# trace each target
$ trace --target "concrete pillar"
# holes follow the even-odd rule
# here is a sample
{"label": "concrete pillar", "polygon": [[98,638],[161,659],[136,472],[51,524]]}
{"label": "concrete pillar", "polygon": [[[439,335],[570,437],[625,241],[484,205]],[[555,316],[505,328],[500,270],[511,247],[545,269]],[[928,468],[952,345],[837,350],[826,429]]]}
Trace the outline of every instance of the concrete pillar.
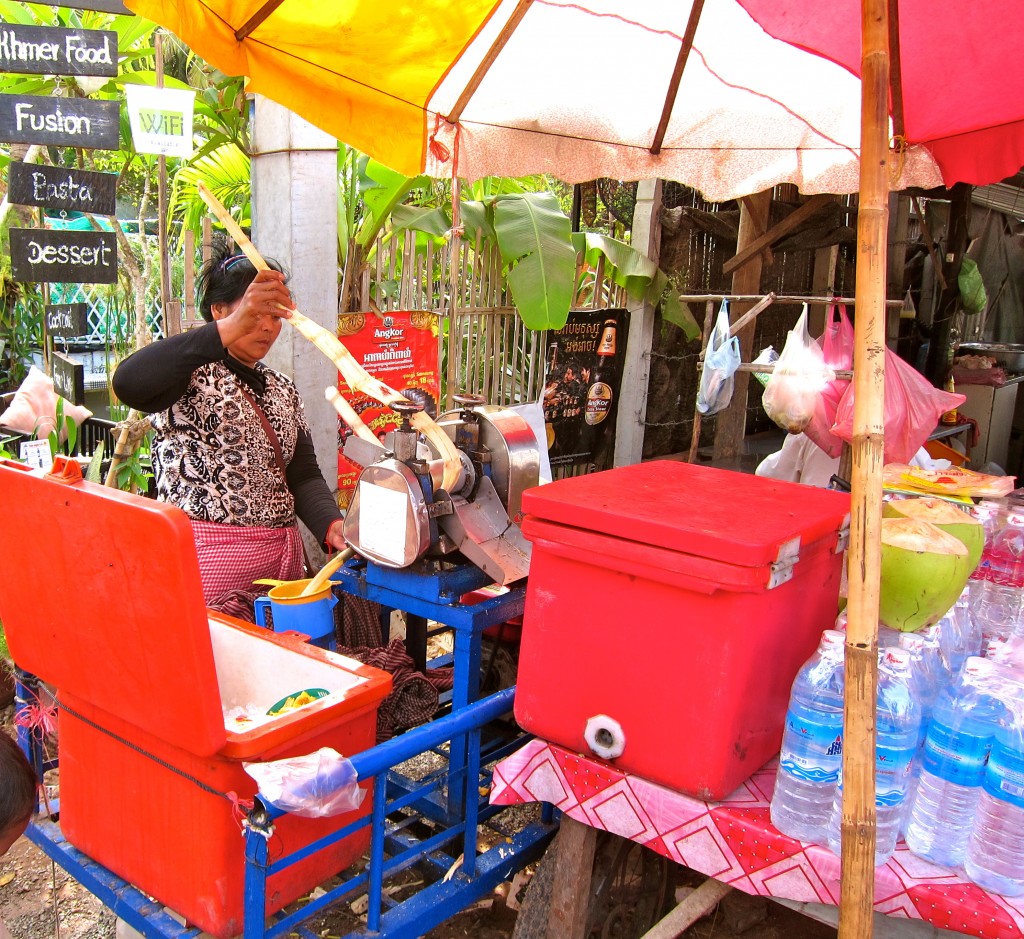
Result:
{"label": "concrete pillar", "polygon": [[[252,182],[253,241],[262,255],[276,259],[290,275],[289,288],[300,312],[334,333],[338,317],[337,140],[288,110],[264,97],[256,96],[253,139]],[[295,330],[286,324],[265,363],[295,379],[312,433],[320,467],[333,491],[337,488],[337,415],[323,395],[326,388],[337,384],[337,369],[321,352]],[[307,549],[315,547],[307,533]],[[311,553],[311,559],[316,565],[319,555]]]}
{"label": "concrete pillar", "polygon": [[[655,317],[655,305],[649,302],[629,300],[630,316],[627,349],[620,386],[614,454],[614,466],[632,465],[642,461],[651,355]],[[632,230],[632,244],[641,253],[658,263],[660,254],[661,231],[660,216],[662,204],[662,181],[657,179],[639,181]]]}

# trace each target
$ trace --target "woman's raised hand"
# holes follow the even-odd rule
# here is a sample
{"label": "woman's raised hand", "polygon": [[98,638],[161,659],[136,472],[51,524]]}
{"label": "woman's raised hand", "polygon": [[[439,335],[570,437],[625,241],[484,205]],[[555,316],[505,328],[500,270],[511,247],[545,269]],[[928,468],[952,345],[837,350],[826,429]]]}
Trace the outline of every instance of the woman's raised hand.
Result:
{"label": "woman's raised hand", "polygon": [[290,318],[291,311],[296,307],[284,282],[285,278],[284,274],[275,270],[261,270],[246,290],[237,307],[231,313],[231,317],[237,317],[239,325],[247,324],[250,329],[256,328],[261,317],[268,315],[283,318]]}

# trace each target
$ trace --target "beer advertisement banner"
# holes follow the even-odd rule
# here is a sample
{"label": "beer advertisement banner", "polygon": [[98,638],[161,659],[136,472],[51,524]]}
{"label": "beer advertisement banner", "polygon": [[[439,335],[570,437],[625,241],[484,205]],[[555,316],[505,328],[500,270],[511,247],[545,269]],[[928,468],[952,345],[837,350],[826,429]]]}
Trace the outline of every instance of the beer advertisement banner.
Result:
{"label": "beer advertisement banner", "polygon": [[621,309],[606,310],[571,311],[564,327],[549,333],[546,359],[543,404],[551,467],[599,463],[611,453],[628,325],[628,311]]}
{"label": "beer advertisement banner", "polygon": [[[422,403],[426,412],[436,419],[440,394],[438,320],[434,314],[423,311],[405,311],[382,314],[364,313],[345,314],[340,318],[338,337],[355,359],[368,373],[414,402]],[[338,390],[378,438],[399,425],[398,414],[363,393],[353,393],[344,379],[340,379]],[[338,504],[343,510],[347,508],[362,467],[346,459],[339,451],[353,431],[339,417]]]}

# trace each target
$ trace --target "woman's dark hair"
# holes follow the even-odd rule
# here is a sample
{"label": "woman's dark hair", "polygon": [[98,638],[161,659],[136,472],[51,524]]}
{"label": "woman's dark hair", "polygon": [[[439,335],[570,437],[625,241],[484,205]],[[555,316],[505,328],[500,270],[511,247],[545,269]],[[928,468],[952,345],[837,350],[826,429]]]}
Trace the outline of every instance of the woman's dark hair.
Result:
{"label": "woman's dark hair", "polygon": [[[213,257],[202,266],[197,277],[197,293],[199,310],[204,320],[209,322],[213,319],[212,306],[217,303],[232,303],[240,298],[255,278],[258,271],[243,253],[232,253],[225,243],[215,247]],[[283,272],[281,265],[272,259],[266,258],[266,262],[272,269]]]}
{"label": "woman's dark hair", "polygon": [[36,794],[37,782],[34,770],[18,745],[8,734],[0,731],[0,832],[6,831],[12,826],[26,821],[36,808],[37,800]]}

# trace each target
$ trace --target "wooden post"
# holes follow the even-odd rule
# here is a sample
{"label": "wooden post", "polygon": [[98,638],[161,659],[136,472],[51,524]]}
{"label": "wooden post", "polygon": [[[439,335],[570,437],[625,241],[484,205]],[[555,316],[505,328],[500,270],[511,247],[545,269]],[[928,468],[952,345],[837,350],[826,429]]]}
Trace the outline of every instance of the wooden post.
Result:
{"label": "wooden post", "polygon": [[564,814],[561,820],[558,838],[558,864],[552,886],[552,896],[546,935],[560,939],[585,939],[587,919],[591,890],[591,878],[595,854],[597,830]]}
{"label": "wooden post", "polygon": [[888,0],[862,0],[862,82],[860,192],[858,219],[854,372],[853,469],[851,483],[851,533],[848,557],[848,621],[846,647],[841,853],[840,939],[866,939],[872,935],[876,837],[875,770],[878,605],[881,549],[880,534],[882,499],[885,302],[889,176],[888,157],[888,87],[889,83]]}
{"label": "wooden post", "polygon": [[[158,244],[159,259],[161,310],[163,315],[165,336],[175,335],[181,332],[181,319],[180,306],[171,302],[171,281],[167,218],[168,202],[168,182],[166,156],[160,153],[158,160]],[[164,87],[163,49],[163,33],[159,28],[154,36],[156,67],[156,87],[160,88]]]}
{"label": "wooden post", "polygon": [[195,301],[195,233],[190,229],[183,232],[184,242],[184,285],[185,305],[184,322],[190,327],[195,326],[197,315]]}
{"label": "wooden post", "polygon": [[[910,208],[911,200],[905,193],[894,192],[890,195],[889,202],[890,217],[889,222],[887,272],[887,297],[897,299],[904,298],[904,276],[907,252]],[[887,345],[895,351],[899,330],[899,322],[902,309],[890,307],[888,311],[887,326]]]}
{"label": "wooden post", "polygon": [[942,289],[935,307],[925,371],[926,377],[936,386],[943,387],[951,365],[950,331],[960,302],[958,275],[964,253],[967,249],[972,187],[964,183],[957,183],[950,190],[951,197],[945,243],[945,253],[941,260]]}
{"label": "wooden post", "polygon": [[[735,377],[733,398],[730,406],[716,416],[714,460],[733,459],[741,452],[745,434],[747,390],[749,383],[749,374],[738,372]],[[767,219],[772,197],[771,191],[765,191],[741,202],[737,244],[737,257],[745,253],[745,249],[761,237],[754,220],[758,214]],[[760,294],[762,255],[754,254],[733,274],[731,294],[750,295]],[[756,323],[752,322],[739,336],[741,361],[751,361]],[[749,303],[735,303],[730,311],[733,321],[753,305]]]}
{"label": "wooden post", "polygon": [[[654,305],[648,302],[629,302],[630,314],[627,347],[627,358],[624,364],[620,387],[613,461],[615,466],[632,465],[642,461],[646,407],[655,316]],[[657,264],[660,256],[662,189],[662,180],[641,180],[638,186],[632,233],[633,246]]]}
{"label": "wooden post", "polygon": [[[835,293],[836,274],[838,255],[838,244],[816,249],[812,269],[812,296],[826,297]],[[811,335],[817,337],[824,332],[828,303],[812,303],[809,307],[808,327]]]}

